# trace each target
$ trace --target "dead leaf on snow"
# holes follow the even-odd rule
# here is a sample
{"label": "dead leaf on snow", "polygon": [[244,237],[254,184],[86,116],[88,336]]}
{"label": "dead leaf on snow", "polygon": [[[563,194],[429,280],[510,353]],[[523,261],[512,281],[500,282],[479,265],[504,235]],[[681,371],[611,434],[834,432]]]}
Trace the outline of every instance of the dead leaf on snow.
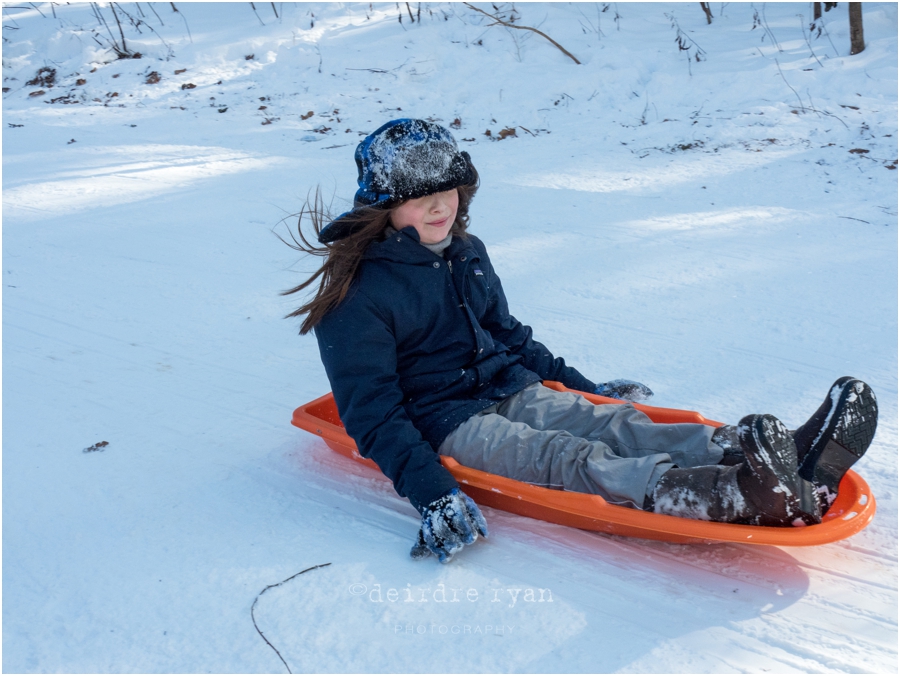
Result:
{"label": "dead leaf on snow", "polygon": [[99,451],[103,449],[110,444],[106,441],[100,441],[82,450],[85,453]]}
{"label": "dead leaf on snow", "polygon": [[37,86],[50,88],[54,86],[56,78],[56,69],[45,66],[39,69],[33,79],[26,82],[26,86]]}

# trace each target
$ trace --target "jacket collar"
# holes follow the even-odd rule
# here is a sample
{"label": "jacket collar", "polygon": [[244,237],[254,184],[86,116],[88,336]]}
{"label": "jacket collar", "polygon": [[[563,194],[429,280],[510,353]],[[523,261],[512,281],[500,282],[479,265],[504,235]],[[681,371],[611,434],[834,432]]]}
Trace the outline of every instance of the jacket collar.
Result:
{"label": "jacket collar", "polygon": [[[363,259],[370,260],[384,260],[403,263],[432,265],[436,259],[442,259],[420,244],[420,238],[414,227],[408,226],[380,241],[374,242],[368,247],[363,255]],[[445,251],[445,256],[454,257],[471,248],[473,256],[476,252],[470,241],[454,236],[450,245]]]}

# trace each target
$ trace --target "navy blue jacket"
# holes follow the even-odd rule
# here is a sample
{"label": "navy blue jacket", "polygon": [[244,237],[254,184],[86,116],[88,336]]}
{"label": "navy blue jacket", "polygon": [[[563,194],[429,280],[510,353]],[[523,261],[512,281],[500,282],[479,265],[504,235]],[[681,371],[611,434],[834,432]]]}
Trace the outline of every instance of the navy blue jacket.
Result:
{"label": "navy blue jacket", "polygon": [[437,449],[449,433],[471,416],[542,379],[557,380],[574,389],[593,391],[597,386],[533,339],[531,330],[509,314],[506,298],[481,241],[472,235],[454,237],[442,258],[421,245],[416,230],[410,226],[367,248],[347,297],[314,328],[324,366],[333,391],[340,417],[363,457],[371,458],[392,481],[398,494],[407,498],[420,511],[459,484],[440,463]]}

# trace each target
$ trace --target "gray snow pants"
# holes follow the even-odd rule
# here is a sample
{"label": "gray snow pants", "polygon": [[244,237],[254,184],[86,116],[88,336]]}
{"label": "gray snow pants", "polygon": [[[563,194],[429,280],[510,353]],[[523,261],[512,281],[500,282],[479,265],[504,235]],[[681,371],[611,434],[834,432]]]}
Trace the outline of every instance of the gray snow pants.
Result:
{"label": "gray snow pants", "polygon": [[537,383],[471,417],[448,436],[439,448],[439,452],[454,458],[463,465],[539,486],[600,495],[612,504],[641,508],[662,474],[676,465],[681,468],[716,464],[723,458],[723,449],[710,441],[714,428],[700,424],[656,424],[630,404],[596,405],[576,394],[551,390]]}

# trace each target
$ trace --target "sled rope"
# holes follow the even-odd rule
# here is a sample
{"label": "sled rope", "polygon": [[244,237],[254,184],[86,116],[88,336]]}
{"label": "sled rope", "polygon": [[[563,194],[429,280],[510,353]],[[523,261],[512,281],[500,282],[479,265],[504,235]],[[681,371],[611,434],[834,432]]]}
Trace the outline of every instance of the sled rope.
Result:
{"label": "sled rope", "polygon": [[269,585],[260,592],[255,599],[251,607],[251,618],[256,630],[265,642],[278,656],[287,670],[289,674],[293,673],[287,663],[274,645],[268,640],[260,629],[255,618],[255,608],[258,601],[263,594],[270,589],[280,586],[305,573],[315,569],[331,565],[330,563],[320,564],[301,571],[278,583]]}

